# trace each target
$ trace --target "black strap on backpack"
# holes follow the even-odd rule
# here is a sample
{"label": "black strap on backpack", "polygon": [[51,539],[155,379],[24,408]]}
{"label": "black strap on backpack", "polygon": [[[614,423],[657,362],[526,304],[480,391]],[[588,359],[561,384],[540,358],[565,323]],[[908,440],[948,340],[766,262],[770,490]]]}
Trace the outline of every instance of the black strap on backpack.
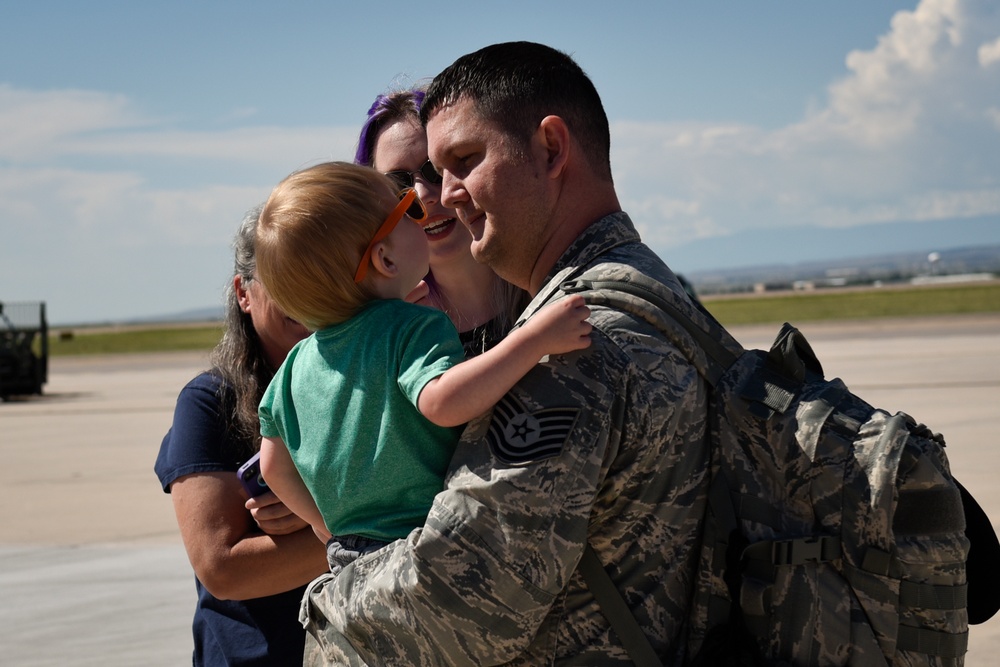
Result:
{"label": "black strap on backpack", "polygon": [[663,665],[662,664],[619,591],[604,568],[589,542],[585,548],[579,566],[580,571],[585,580],[590,591],[598,602],[602,612],[619,638],[634,664],[640,667],[650,667]]}
{"label": "black strap on backpack", "polygon": [[[642,630],[614,582],[605,570],[592,546],[588,542],[578,567],[591,593],[597,601],[603,614],[617,635],[633,663],[641,667],[662,665],[648,638]],[[628,293],[651,303],[683,326],[698,346],[705,351],[708,364],[703,375],[714,386],[725,371],[736,359],[735,354],[723,346],[720,341],[710,336],[677,307],[653,290],[635,282],[611,280],[591,280],[583,277],[562,284],[561,290],[566,293],[596,290],[609,290]],[[714,318],[702,308],[703,313],[714,322]]]}

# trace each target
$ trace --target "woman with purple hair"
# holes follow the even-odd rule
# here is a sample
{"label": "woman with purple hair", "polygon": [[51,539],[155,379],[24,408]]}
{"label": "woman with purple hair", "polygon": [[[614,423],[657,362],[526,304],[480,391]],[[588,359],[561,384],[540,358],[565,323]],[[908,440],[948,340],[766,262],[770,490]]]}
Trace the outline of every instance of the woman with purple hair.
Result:
{"label": "woman with purple hair", "polygon": [[505,335],[527,302],[525,292],[500,279],[488,266],[476,262],[471,253],[472,234],[455,216],[455,212],[440,204],[442,180],[428,159],[426,134],[418,115],[425,92],[420,87],[379,95],[370,108],[360,134],[354,162],[372,167],[390,176],[402,187],[414,187],[429,212],[424,228],[430,248],[430,273],[425,277],[426,292],[417,302],[446,312],[459,332],[468,355],[478,354],[489,348]]}

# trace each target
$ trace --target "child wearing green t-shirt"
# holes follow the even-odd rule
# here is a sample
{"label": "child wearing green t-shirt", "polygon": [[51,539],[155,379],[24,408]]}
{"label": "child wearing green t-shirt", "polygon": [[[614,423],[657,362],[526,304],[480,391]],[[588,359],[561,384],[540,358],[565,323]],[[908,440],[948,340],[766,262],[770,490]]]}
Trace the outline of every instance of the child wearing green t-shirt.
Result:
{"label": "child wearing green t-shirt", "polygon": [[466,360],[457,333],[446,314],[404,301],[428,272],[428,246],[420,223],[427,215],[412,187],[398,193],[393,181],[370,168],[333,161],[293,173],[274,189],[261,214],[256,237],[257,275],[272,299],[288,316],[315,332],[291,351],[261,401],[261,471],[269,486],[291,511],[308,521],[320,537],[330,538],[330,555],[363,552],[404,536],[423,523],[434,496],[439,490],[462,425],[487,411],[544,356],[581,350],[590,344],[589,310],[579,295],[553,303],[482,355]]}

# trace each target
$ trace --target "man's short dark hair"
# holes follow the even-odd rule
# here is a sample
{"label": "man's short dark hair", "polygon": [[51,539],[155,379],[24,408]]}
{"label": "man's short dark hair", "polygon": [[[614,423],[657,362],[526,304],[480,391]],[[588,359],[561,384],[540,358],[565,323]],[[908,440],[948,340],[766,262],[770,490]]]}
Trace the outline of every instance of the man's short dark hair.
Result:
{"label": "man's short dark hair", "polygon": [[440,108],[452,105],[464,98],[471,100],[480,114],[526,145],[542,119],[550,114],[561,117],[583,149],[593,169],[610,180],[610,134],[608,120],[600,98],[591,80],[569,55],[544,45],[523,41],[491,45],[461,57],[435,77],[427,91],[421,110],[421,119],[425,125],[430,115]]}

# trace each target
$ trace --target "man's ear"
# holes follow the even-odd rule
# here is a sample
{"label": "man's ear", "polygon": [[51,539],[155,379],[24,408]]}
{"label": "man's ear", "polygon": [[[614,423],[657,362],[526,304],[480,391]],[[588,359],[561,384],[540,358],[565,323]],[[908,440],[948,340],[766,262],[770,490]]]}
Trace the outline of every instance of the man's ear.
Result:
{"label": "man's ear", "polygon": [[537,135],[546,153],[549,178],[555,178],[561,176],[569,158],[571,147],[570,134],[564,120],[558,116],[551,115],[543,118],[539,125]]}

